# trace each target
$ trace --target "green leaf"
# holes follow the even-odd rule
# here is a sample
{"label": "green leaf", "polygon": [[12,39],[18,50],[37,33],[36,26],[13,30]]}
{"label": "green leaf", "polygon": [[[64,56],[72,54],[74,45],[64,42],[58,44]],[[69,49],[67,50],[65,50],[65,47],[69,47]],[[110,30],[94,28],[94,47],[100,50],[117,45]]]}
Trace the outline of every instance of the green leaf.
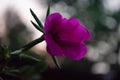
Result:
{"label": "green leaf", "polygon": [[35,23],[32,21],[31,22],[35,28],[44,33],[44,30]]}
{"label": "green leaf", "polygon": [[26,54],[20,54],[20,58],[21,57],[29,59],[39,62],[40,62],[40,60],[36,58]]}
{"label": "green leaf", "polygon": [[44,35],[41,36],[41,37],[29,43],[22,47],[22,50],[23,52],[26,51],[34,46],[39,43],[43,41],[44,39]]}
{"label": "green leaf", "polygon": [[10,55],[10,51],[8,47],[4,45],[0,45],[0,59],[3,58],[10,58],[11,54]]}
{"label": "green leaf", "polygon": [[44,36],[43,34],[40,38],[36,39],[31,42],[27,44],[21,48],[10,53],[13,54],[18,54],[24,52],[28,50],[37,44],[43,41],[44,40]]}
{"label": "green leaf", "polygon": [[61,69],[61,67],[56,56],[52,56],[52,58],[54,62],[58,69]]}
{"label": "green leaf", "polygon": [[49,0],[48,7],[46,15],[46,19],[50,13],[50,2]]}
{"label": "green leaf", "polygon": [[43,30],[43,25],[42,24],[36,15],[32,10],[31,8],[30,11],[32,15],[38,24],[40,28],[41,27]]}

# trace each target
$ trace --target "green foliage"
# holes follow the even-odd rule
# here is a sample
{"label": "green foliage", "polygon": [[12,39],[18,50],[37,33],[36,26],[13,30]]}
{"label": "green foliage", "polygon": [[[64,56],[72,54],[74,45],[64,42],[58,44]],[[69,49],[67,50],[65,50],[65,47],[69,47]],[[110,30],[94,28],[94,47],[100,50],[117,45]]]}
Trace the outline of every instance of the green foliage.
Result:
{"label": "green foliage", "polygon": [[[39,76],[37,75],[42,73],[40,72],[43,72],[46,68],[46,63],[44,57],[37,57],[40,55],[36,55],[32,53],[33,54],[28,53],[30,54],[21,53],[23,54],[11,54],[11,53],[7,46],[1,45],[0,46],[0,74],[8,76],[16,77],[23,80],[32,80],[36,77],[34,76],[38,76],[37,79],[37,80],[40,79],[40,74]],[[7,79],[7,78],[8,77],[4,78]]]}
{"label": "green foliage", "polygon": [[35,25],[36,24],[32,22],[33,25],[38,29],[38,27],[40,31],[44,33],[43,26],[41,22],[36,15],[32,10],[31,8],[30,11],[32,15],[36,21],[39,26],[39,27]]}
{"label": "green foliage", "polygon": [[47,12],[46,14],[46,18],[50,13],[50,2],[49,0]]}
{"label": "green foliage", "polygon": [[[38,57],[38,55],[28,54],[23,53],[21,54],[11,54],[9,49],[7,48],[9,47],[3,46],[1,44],[0,49],[0,73],[3,74],[8,74],[5,76],[10,76],[17,77],[21,80],[21,79],[24,80],[34,80],[35,75],[36,76],[39,75],[38,79],[40,79],[40,75],[39,74],[46,69],[46,65],[45,62],[46,64],[44,57]],[[31,79],[32,77],[33,79]]]}
{"label": "green foliage", "polygon": [[43,32],[43,29],[37,25],[37,24],[32,21],[31,20],[32,25],[37,29],[42,32]]}

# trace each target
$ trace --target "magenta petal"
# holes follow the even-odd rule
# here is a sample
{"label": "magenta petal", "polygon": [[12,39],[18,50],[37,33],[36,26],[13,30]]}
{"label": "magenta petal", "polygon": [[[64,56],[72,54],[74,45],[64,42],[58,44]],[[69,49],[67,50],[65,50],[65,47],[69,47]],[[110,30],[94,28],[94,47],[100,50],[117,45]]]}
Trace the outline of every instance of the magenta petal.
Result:
{"label": "magenta petal", "polygon": [[47,35],[44,37],[47,43],[47,50],[49,53],[49,54],[57,56],[62,56],[63,54],[62,50],[61,49],[52,38],[50,35]]}
{"label": "magenta petal", "polygon": [[72,18],[70,19],[65,23],[63,23],[62,26],[60,24],[60,28],[59,26],[57,27],[58,29],[55,31],[59,31],[59,34],[55,36],[57,36],[57,40],[58,38],[60,42],[60,39],[62,41],[77,42],[83,42],[90,39],[91,38],[91,34],[90,33],[87,29],[88,28],[85,28],[82,24],[81,25],[77,19]]}
{"label": "magenta petal", "polygon": [[[44,30],[45,28],[45,33],[44,37],[46,41],[47,45],[47,51],[52,55],[60,56],[63,55],[61,48],[57,45],[56,41],[54,41],[52,34],[54,31],[54,26],[56,26],[58,22],[58,25],[61,18],[61,15],[58,13],[54,13],[56,14],[50,14],[52,15],[48,16],[46,20]],[[52,31],[53,31],[53,32],[52,33]]]}
{"label": "magenta petal", "polygon": [[[91,39],[91,34],[85,26],[79,22],[80,21],[74,18],[70,18],[69,21],[69,22],[75,26],[79,27],[78,28],[76,31],[77,34],[80,34],[77,36],[82,38],[83,35],[85,37],[82,39],[87,40]],[[77,31],[78,31],[78,32],[77,33]]]}
{"label": "magenta petal", "polygon": [[[55,30],[53,29],[58,25],[59,25],[62,18],[62,17],[59,13],[56,13],[49,15],[46,20],[44,29],[46,33],[52,31],[52,29]],[[54,26],[55,26],[55,27],[54,27]]]}
{"label": "magenta petal", "polygon": [[76,60],[80,60],[81,59],[86,55],[87,51],[87,46],[86,48],[85,44],[81,43],[82,44],[77,43],[71,44],[73,43],[69,44],[71,43],[67,44],[67,46],[65,45],[60,46],[63,48],[64,56],[70,59]]}

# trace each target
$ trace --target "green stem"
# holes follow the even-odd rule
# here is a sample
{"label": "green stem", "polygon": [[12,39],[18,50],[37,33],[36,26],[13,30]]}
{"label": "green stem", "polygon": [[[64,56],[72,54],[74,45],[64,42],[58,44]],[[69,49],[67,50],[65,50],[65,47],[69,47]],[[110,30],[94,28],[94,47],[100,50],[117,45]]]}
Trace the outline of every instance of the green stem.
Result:
{"label": "green stem", "polygon": [[46,19],[50,13],[50,0],[49,0],[48,7],[46,15]]}
{"label": "green stem", "polygon": [[58,69],[61,69],[61,67],[58,60],[56,56],[52,56],[52,58],[54,62]]}
{"label": "green stem", "polygon": [[[18,54],[24,52],[28,50],[37,44],[43,41],[44,39],[44,35],[41,36],[41,37],[29,43],[21,48],[21,49],[11,52],[11,54]],[[58,69],[61,69],[61,67],[56,56],[52,56],[52,58],[54,62]]]}
{"label": "green stem", "polygon": [[20,49],[18,50],[13,51],[11,54],[16,54],[24,52],[28,50],[37,44],[43,41],[44,39],[44,35],[41,36],[41,37],[27,44]]}

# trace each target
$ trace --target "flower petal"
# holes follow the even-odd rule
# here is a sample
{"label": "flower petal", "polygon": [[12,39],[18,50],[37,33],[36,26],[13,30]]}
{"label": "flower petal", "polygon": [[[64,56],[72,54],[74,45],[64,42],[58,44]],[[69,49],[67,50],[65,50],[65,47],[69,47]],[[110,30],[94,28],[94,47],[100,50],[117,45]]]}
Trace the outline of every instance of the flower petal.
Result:
{"label": "flower petal", "polygon": [[81,43],[81,44],[76,43],[78,44],[70,44],[66,46],[63,47],[62,45],[63,49],[65,58],[66,57],[70,59],[76,60],[80,60],[81,59],[85,56],[87,52],[87,48],[86,48],[85,44]]}
{"label": "flower petal", "polygon": [[88,28],[85,28],[82,24],[81,25],[77,19],[72,18],[70,19],[62,24],[63,25],[58,25],[57,29],[54,30],[59,31],[59,33],[54,35],[58,37],[55,39],[58,39],[58,41],[64,41],[75,42],[79,42],[83,41],[83,42],[90,39],[91,38],[91,34],[90,33],[87,29]]}
{"label": "flower petal", "polygon": [[45,35],[45,37],[44,37],[46,41],[47,45],[47,50],[49,53],[49,54],[58,56],[62,56],[63,54],[62,50],[56,43],[51,36],[52,35],[47,34],[49,35]]}
{"label": "flower petal", "polygon": [[50,15],[46,18],[45,25],[44,29],[46,33],[54,30],[54,26],[57,27],[55,26],[60,24],[59,23],[61,20],[62,16],[58,13],[55,13]]}

